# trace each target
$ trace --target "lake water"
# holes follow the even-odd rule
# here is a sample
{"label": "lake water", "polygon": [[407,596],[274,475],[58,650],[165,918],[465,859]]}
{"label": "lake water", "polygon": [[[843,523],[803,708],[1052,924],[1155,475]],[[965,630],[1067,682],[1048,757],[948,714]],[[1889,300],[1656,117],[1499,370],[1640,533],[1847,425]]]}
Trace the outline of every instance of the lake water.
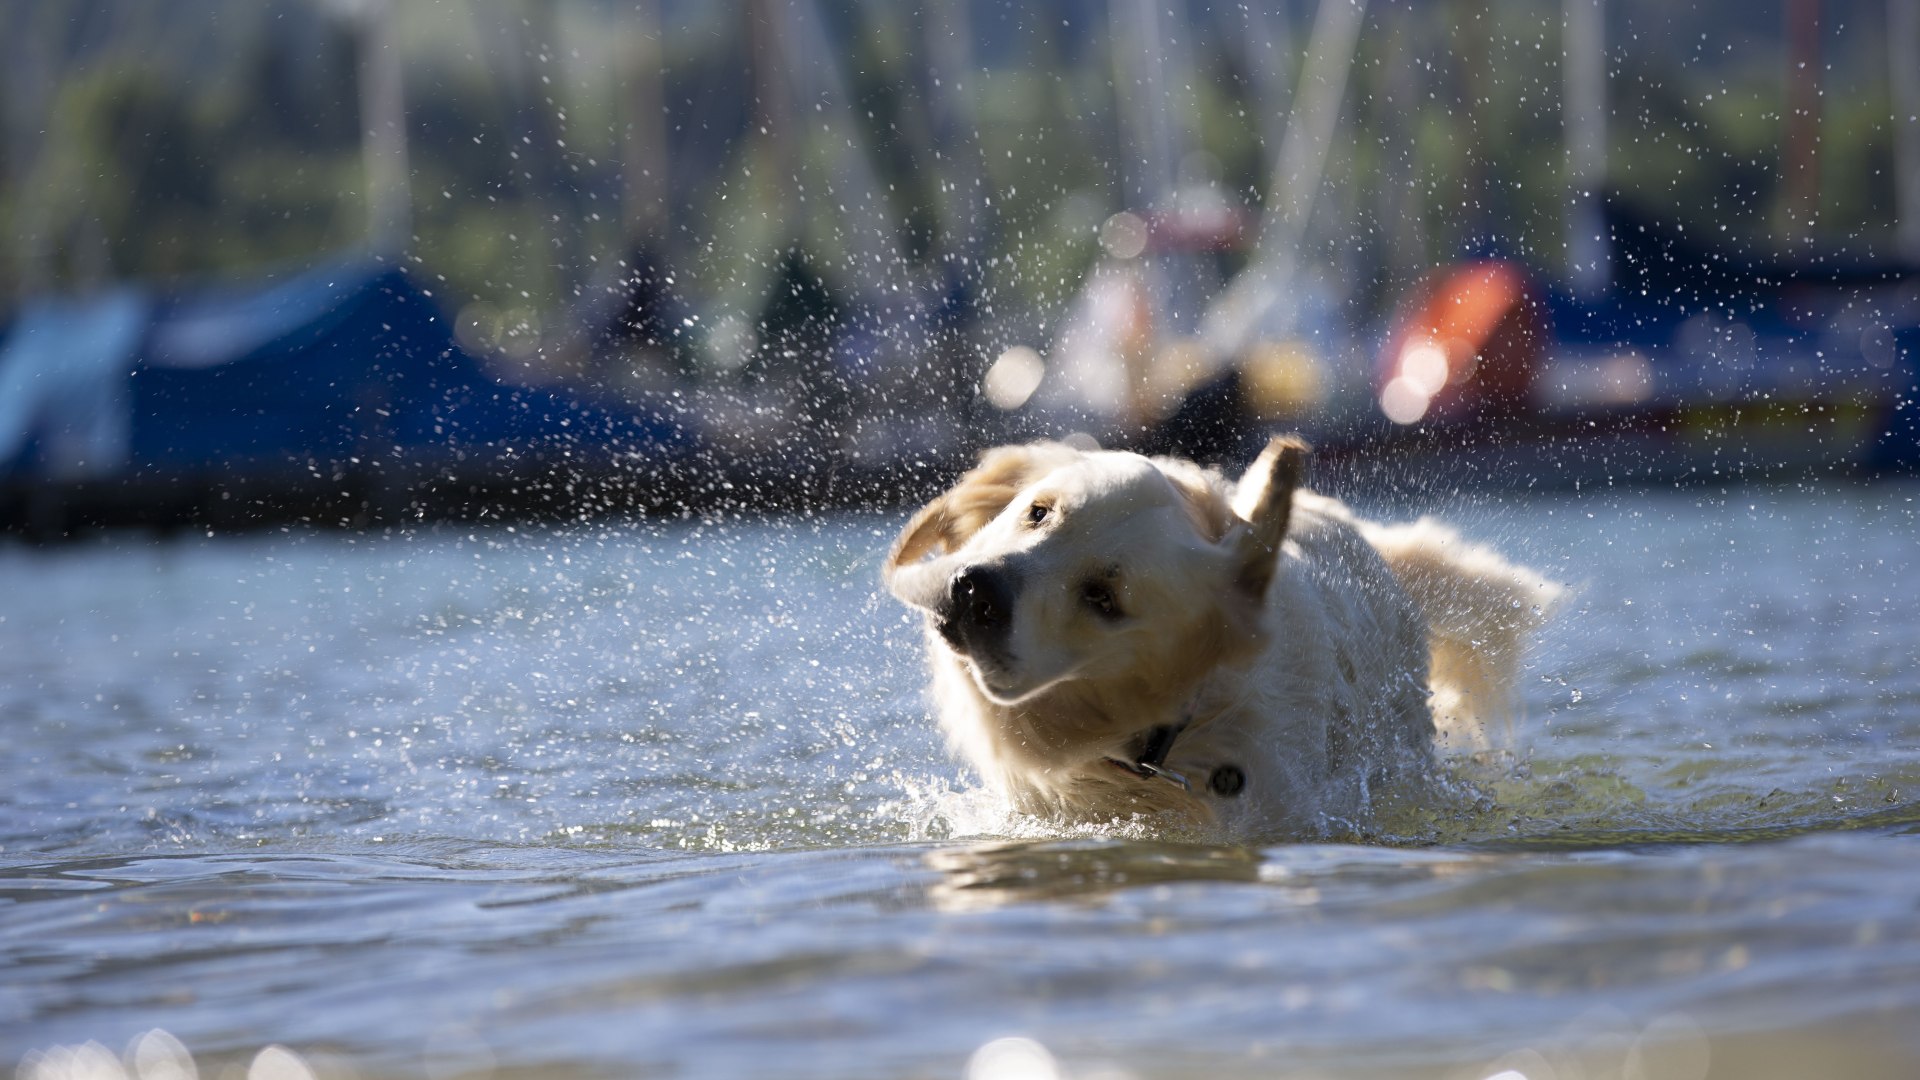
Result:
{"label": "lake water", "polygon": [[410,534],[274,533],[169,540],[123,535],[54,548],[0,547],[0,1064],[26,1077],[83,1076],[298,1076],[1313,1077],[1777,1077],[1920,1075],[1920,486],[1903,483],[1468,498],[1425,505],[1579,590],[1532,656],[1511,752],[1452,764],[1458,782],[1440,803],[1389,817],[1372,836],[1249,847],[1170,843],[1011,819],[980,799],[943,751],[925,706],[919,632],[878,586],[876,567],[901,515],[602,525],[563,531],[448,526]]}

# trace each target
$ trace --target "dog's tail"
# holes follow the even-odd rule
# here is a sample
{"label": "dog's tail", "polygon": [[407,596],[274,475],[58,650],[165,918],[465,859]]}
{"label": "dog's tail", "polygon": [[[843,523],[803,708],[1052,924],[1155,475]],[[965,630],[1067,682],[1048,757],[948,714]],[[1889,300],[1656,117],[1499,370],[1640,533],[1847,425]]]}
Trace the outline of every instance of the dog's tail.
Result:
{"label": "dog's tail", "polygon": [[1455,746],[1486,746],[1489,730],[1497,725],[1510,736],[1522,651],[1531,634],[1546,621],[1564,595],[1563,588],[1528,569],[1514,565],[1489,548],[1467,542],[1455,530],[1428,517],[1409,524],[1383,525],[1363,523],[1363,535],[1381,554],[1398,581],[1419,607],[1429,627],[1430,677],[1435,723],[1442,737]]}

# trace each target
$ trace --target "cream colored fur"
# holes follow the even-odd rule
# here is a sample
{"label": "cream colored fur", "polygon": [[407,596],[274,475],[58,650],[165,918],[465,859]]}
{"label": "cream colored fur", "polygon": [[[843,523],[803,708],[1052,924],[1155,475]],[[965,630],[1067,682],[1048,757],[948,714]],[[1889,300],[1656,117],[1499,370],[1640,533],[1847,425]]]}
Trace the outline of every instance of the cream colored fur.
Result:
{"label": "cream colored fur", "polygon": [[[951,746],[1020,811],[1084,822],[1144,817],[1171,825],[1214,825],[1240,836],[1320,834],[1361,820],[1381,786],[1419,783],[1430,763],[1438,715],[1443,742],[1478,746],[1482,724],[1508,719],[1523,642],[1554,604],[1560,589],[1432,520],[1389,526],[1358,520],[1342,502],[1298,488],[1307,448],[1296,440],[1276,440],[1238,483],[1189,462],[1042,443],[988,451],[981,465],[911,519],[887,564],[887,582],[898,597],[926,611],[935,704]],[[1017,582],[1003,648],[969,652],[934,630],[950,614],[952,581],[967,567],[990,567]],[[1109,759],[1131,759],[1146,731],[1188,719],[1164,766],[1191,785],[1135,775]],[[1245,775],[1244,789],[1229,794],[1208,781],[1229,765]],[[1089,599],[1105,593],[1112,615]]]}

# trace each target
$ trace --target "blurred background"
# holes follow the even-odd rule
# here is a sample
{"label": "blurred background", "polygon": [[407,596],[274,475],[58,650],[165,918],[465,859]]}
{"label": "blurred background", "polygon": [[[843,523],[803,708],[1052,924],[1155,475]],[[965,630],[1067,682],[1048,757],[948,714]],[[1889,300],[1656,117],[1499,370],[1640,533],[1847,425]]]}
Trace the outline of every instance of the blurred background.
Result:
{"label": "blurred background", "polygon": [[1233,462],[1275,429],[1304,430],[1343,476],[1529,486],[1904,470],[1920,459],[1915,383],[1920,322],[1920,3],[1915,0],[1356,2],[725,0],[479,0],[461,4],[344,0],[45,0],[0,8],[0,310],[0,522],[44,536],[109,523],[387,522],[432,517],[900,501],[948,479],[982,445],[1043,434]]}

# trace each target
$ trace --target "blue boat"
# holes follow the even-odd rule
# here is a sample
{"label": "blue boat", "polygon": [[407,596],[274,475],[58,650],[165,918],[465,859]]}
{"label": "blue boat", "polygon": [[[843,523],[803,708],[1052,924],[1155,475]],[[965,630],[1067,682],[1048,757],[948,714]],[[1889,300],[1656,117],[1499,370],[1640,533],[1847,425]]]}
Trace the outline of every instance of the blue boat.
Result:
{"label": "blue boat", "polygon": [[434,297],[402,269],[357,259],[324,266],[269,284],[203,287],[167,294],[126,287],[86,297],[49,297],[23,307],[0,345],[0,526],[57,532],[79,523],[201,523],[243,525],[285,519],[364,522],[433,516],[572,512],[586,498],[627,501],[692,452],[698,439],[686,424],[665,413],[503,382],[460,345]]}

